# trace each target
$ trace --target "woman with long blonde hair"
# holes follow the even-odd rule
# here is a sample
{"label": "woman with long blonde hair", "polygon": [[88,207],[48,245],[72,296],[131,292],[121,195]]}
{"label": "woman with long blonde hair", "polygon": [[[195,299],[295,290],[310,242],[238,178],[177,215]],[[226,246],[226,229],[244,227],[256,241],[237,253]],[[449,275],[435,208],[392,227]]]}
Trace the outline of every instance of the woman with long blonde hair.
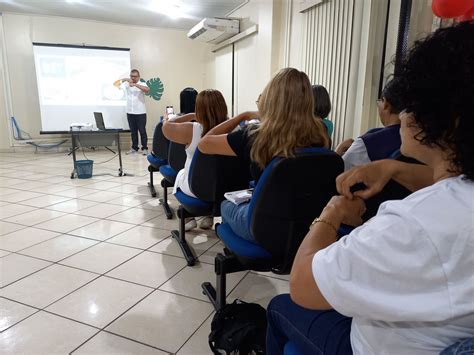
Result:
{"label": "woman with long blonde hair", "polygon": [[[276,156],[289,157],[293,156],[295,149],[309,147],[328,147],[329,141],[323,123],[312,114],[314,104],[311,84],[306,74],[293,68],[286,68],[279,71],[267,85],[257,101],[258,112],[245,112],[211,129],[202,139],[199,144],[199,148],[203,153],[236,156],[249,164],[251,176],[257,182],[268,163]],[[247,240],[254,240],[249,231],[248,204],[236,205],[228,201],[223,201],[221,208],[222,219],[228,223],[235,233]],[[254,117],[259,117],[261,123],[257,125],[249,125],[244,129],[231,133],[240,123]]]}

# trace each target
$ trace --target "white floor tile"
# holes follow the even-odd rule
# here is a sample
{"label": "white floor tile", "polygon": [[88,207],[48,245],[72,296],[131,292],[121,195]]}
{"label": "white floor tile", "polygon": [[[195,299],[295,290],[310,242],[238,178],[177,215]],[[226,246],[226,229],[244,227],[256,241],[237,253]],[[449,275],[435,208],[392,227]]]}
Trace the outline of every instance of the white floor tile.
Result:
{"label": "white floor tile", "polygon": [[3,287],[17,280],[43,268],[51,264],[51,263],[29,257],[19,255],[15,254],[11,254],[4,257],[0,258],[0,287]]}
{"label": "white floor tile", "polygon": [[[142,225],[150,227],[158,228],[168,230],[177,230],[179,226],[179,221],[176,217],[170,220],[168,220],[164,214],[160,216],[147,221],[143,223],[142,224]],[[171,208],[175,211],[176,211],[176,205],[174,206],[170,203]],[[158,210],[163,213],[163,209],[158,207]]]}
{"label": "white floor tile", "polygon": [[0,342],[2,350],[2,355],[34,354],[37,355],[66,354],[78,346],[97,332],[97,329],[69,320],[43,312],[39,312],[12,327],[0,334]]}
{"label": "white floor tile", "polygon": [[128,281],[155,288],[167,281],[187,265],[184,259],[145,251],[145,252],[133,258],[107,274],[109,276]]}
{"label": "white floor tile", "polygon": [[36,309],[0,297],[0,316],[1,314],[0,323],[0,332],[2,332],[13,325],[29,316],[37,311]]}
{"label": "white floor tile", "polygon": [[88,195],[82,196],[82,199],[91,200],[91,201],[100,202],[104,203],[121,196],[121,194],[116,192],[102,191],[98,191],[96,192]]}
{"label": "white floor tile", "polygon": [[25,228],[25,226],[11,223],[2,221],[0,221],[0,236]]}
{"label": "white floor tile", "polygon": [[90,189],[83,187],[76,187],[66,186],[69,187],[65,190],[58,191],[54,192],[48,192],[60,196],[61,196],[73,198],[81,198],[97,193],[97,191],[92,189]]}
{"label": "white floor tile", "polygon": [[6,219],[13,216],[18,215],[36,210],[36,208],[30,206],[26,206],[17,204],[12,204],[6,203],[2,206],[0,206],[0,219]]}
{"label": "white floor tile", "polygon": [[36,244],[40,243],[58,236],[58,233],[40,229],[30,227],[23,229],[19,230],[6,235],[0,236],[0,249],[11,251],[15,252],[32,246]]}
{"label": "white floor tile", "polygon": [[0,294],[4,297],[38,308],[43,308],[62,297],[84,285],[98,276],[98,275],[84,271],[60,265],[53,265],[14,283],[2,289]]}
{"label": "white floor tile", "polygon": [[99,355],[103,355],[107,354],[112,355],[152,355],[169,354],[159,350],[106,332],[101,332],[75,351],[72,353],[75,355],[91,355],[95,354]]}
{"label": "white floor tile", "polygon": [[278,294],[289,293],[289,282],[282,280],[263,276],[251,273],[250,272],[231,293],[227,298],[227,302],[231,302],[237,298],[249,302],[257,303],[266,308],[271,299]]}
{"label": "white floor tile", "polygon": [[61,261],[62,264],[98,273],[103,273],[107,272],[141,252],[140,250],[117,245],[105,243],[101,243]]}
{"label": "white floor tile", "polygon": [[59,236],[48,240],[21,251],[21,254],[31,256],[49,261],[56,262],[70,256],[95,244],[99,241],[68,235],[61,235]]}
{"label": "white floor tile", "polygon": [[11,252],[2,250],[0,250],[0,258],[4,257],[10,254],[11,254]]}
{"label": "white floor tile", "polygon": [[149,288],[105,277],[102,277],[90,283],[47,308],[48,311],[101,328],[105,326],[111,322],[149,293],[152,290]]}
{"label": "white floor tile", "polygon": [[98,240],[105,240],[134,227],[133,224],[124,223],[115,221],[105,220],[101,220],[69,232],[69,234],[75,235],[83,237],[90,238]]}
{"label": "white floor tile", "polygon": [[78,199],[74,198],[75,199],[70,199],[64,202],[54,204],[47,207],[47,209],[63,212],[68,213],[73,213],[83,209],[91,207],[98,204],[96,202]]}
{"label": "white floor tile", "polygon": [[175,353],[212,312],[213,308],[210,304],[200,301],[160,291],[155,291],[150,295],[111,324],[106,330],[159,348],[172,353]]}
{"label": "white floor tile", "polygon": [[121,197],[111,200],[108,203],[126,206],[131,207],[136,207],[143,204],[152,199],[152,197],[150,196],[143,195],[125,194],[127,195],[122,195]]}
{"label": "white floor tile", "polygon": [[81,210],[76,212],[76,214],[81,215],[99,218],[106,218],[129,209],[129,207],[111,204],[110,203],[100,203],[91,207],[87,208]]}
{"label": "white floor tile", "polygon": [[152,246],[166,238],[171,234],[167,231],[154,228],[147,227],[141,226],[136,226],[106,241],[108,242],[142,249],[146,249]]}
{"label": "white floor tile", "polygon": [[22,191],[18,190],[18,191],[13,193],[1,196],[0,195],[0,200],[6,202],[14,203],[23,201],[31,199],[42,196],[44,195],[39,193],[28,191]]}
{"label": "white floor tile", "polygon": [[214,313],[204,323],[192,336],[177,353],[177,355],[213,355],[208,342],[208,337],[211,331],[211,324]]}
{"label": "white floor tile", "polygon": [[31,226],[44,222],[45,222],[58,217],[64,216],[65,214],[61,212],[42,209],[37,209],[18,215],[5,219],[5,221]]}
{"label": "white floor tile", "polygon": [[38,197],[24,201],[21,202],[21,204],[41,208],[69,200],[70,198],[66,197],[51,195],[45,195]]}
{"label": "white floor tile", "polygon": [[[205,282],[209,282],[215,286],[216,276],[213,265],[199,263],[192,267],[186,267],[159,288],[159,289],[199,299],[209,302],[207,296],[202,293],[201,284]],[[242,280],[247,273],[247,271],[243,271],[237,273],[227,274],[227,294]]]}
{"label": "white floor tile", "polygon": [[151,219],[156,217],[163,212],[158,210],[154,211],[137,208],[130,208],[130,209],[112,216],[108,217],[108,219],[122,222],[138,224],[141,224]]}
{"label": "white floor tile", "polygon": [[76,229],[92,223],[97,221],[98,219],[90,217],[83,216],[71,214],[67,214],[56,219],[44,222],[36,225],[36,227],[58,232],[65,233]]}

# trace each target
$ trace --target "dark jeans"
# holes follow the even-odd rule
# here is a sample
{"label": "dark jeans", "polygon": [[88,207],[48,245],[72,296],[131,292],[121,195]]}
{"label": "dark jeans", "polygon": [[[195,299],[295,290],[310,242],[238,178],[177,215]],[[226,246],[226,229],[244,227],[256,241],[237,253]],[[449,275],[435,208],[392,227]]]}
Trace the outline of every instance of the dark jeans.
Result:
{"label": "dark jeans", "polygon": [[274,297],[267,308],[267,333],[266,350],[267,354],[276,355],[284,354],[284,348],[287,343],[291,342],[301,355],[309,354],[326,355],[348,355],[352,354],[352,350],[350,342],[350,334],[352,318],[344,316],[333,310],[329,311],[315,311],[306,309],[299,306],[292,302],[290,295],[285,294]]}
{"label": "dark jeans", "polygon": [[138,143],[138,132],[140,132],[140,137],[142,149],[148,149],[147,144],[146,121],[147,118],[146,114],[131,114],[127,113],[127,118],[129,125],[131,133],[132,145],[132,149],[138,151],[139,148]]}

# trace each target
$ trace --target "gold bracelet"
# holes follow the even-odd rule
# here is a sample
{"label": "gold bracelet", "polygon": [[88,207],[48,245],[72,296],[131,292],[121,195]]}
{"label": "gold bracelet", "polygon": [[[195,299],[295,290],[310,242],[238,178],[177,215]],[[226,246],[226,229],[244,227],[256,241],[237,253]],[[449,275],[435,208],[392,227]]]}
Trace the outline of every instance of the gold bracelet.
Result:
{"label": "gold bracelet", "polygon": [[323,223],[331,227],[336,233],[337,235],[338,230],[334,224],[329,221],[328,220],[317,217],[317,219],[316,217],[312,223],[311,222],[310,228],[310,230],[312,226],[319,222]]}

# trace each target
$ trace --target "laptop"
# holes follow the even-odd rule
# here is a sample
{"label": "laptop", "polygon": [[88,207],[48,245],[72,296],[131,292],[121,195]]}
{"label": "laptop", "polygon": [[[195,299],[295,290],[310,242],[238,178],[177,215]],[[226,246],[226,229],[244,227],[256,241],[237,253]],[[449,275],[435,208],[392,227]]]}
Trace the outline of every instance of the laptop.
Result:
{"label": "laptop", "polygon": [[97,129],[102,131],[109,130],[118,130],[115,128],[106,128],[104,123],[103,114],[100,112],[94,112],[94,115]]}

